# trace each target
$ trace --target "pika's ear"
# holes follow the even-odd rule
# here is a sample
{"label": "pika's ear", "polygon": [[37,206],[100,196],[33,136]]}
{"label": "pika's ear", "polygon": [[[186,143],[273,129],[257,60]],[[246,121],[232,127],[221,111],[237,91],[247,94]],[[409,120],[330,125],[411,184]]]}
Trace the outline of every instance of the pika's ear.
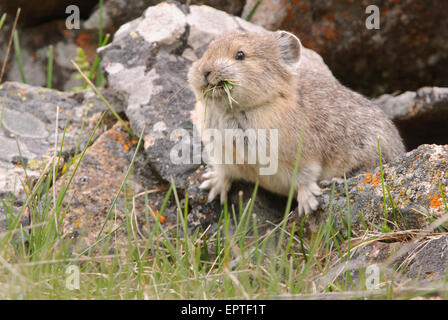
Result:
{"label": "pika's ear", "polygon": [[275,34],[277,42],[281,57],[284,63],[289,67],[293,67],[298,65],[300,60],[302,50],[302,46],[300,40],[296,36],[291,33],[284,31],[276,31]]}

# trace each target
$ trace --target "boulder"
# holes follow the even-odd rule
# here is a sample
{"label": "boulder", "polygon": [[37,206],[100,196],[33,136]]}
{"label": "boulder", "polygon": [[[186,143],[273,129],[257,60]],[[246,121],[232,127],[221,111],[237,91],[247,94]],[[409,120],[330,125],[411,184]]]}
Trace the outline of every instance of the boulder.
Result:
{"label": "boulder", "polygon": [[[160,0],[136,0],[132,1],[120,0],[109,0],[104,2],[103,11],[103,26],[107,31],[115,32],[121,25],[141,16],[144,10],[161,2]],[[244,8],[245,0],[182,0],[177,2],[184,4],[188,3],[191,5],[207,5],[227,12],[232,15],[239,16]],[[97,30],[99,25],[100,10],[98,7],[83,24],[83,27],[87,30]]]}
{"label": "boulder", "polygon": [[[423,86],[448,86],[448,79],[446,71],[448,67],[448,21],[446,17],[448,2],[440,0],[429,3],[414,1],[387,1],[375,2],[368,0],[356,1],[334,0],[317,1],[309,0],[294,1],[272,0],[262,0],[251,21],[271,30],[282,29],[295,33],[302,41],[304,45],[317,51],[324,59],[337,78],[350,87],[371,97],[386,93],[410,90],[414,91]],[[373,11],[365,12],[369,5],[376,5],[379,10],[379,29],[367,29],[366,21]],[[258,0],[248,0],[242,16],[247,16]]]}
{"label": "boulder", "polygon": [[[408,288],[424,290],[437,288],[443,290],[440,283],[446,275],[448,259],[448,237],[444,235],[438,235],[423,239],[414,238],[406,242],[399,241],[398,237],[394,239],[395,235],[388,238],[395,242],[377,241],[356,244],[351,252],[349,260],[347,254],[343,260],[339,257],[335,258],[329,271],[325,276],[321,275],[315,276],[321,287],[326,287],[335,281],[347,280],[346,273],[350,274],[350,287],[355,290],[374,289],[385,289],[386,284]],[[416,235],[411,233],[412,238]]]}
{"label": "boulder", "polygon": [[323,188],[323,195],[318,199],[320,205],[318,211],[308,216],[305,223],[309,231],[314,232],[332,215],[333,219],[333,226],[342,234],[347,235],[348,223],[351,223],[350,227],[352,235],[361,236],[367,229],[382,230],[385,221],[390,230],[424,229],[433,221],[448,213],[446,202],[448,191],[448,145],[422,145],[416,149],[401,156],[388,163],[383,165],[383,177],[382,179],[380,166],[370,172],[360,174],[347,180],[347,184],[343,181],[326,182],[321,184]]}
{"label": "boulder", "polygon": [[[70,60],[74,59],[77,54],[77,49],[82,48],[86,55],[87,61],[92,65],[96,57],[96,50],[98,46],[98,37],[100,22],[100,10],[96,2],[76,1],[66,2],[46,1],[36,10],[35,5],[29,6],[31,2],[18,0],[5,3],[0,2],[0,13],[7,10],[8,14],[4,25],[0,33],[0,55],[2,64],[7,48],[16,10],[18,6],[22,7],[18,30],[21,53],[27,83],[36,86],[46,86],[48,55],[48,49],[49,45],[54,45],[53,56],[52,88],[66,91],[77,90],[82,84]],[[141,16],[145,9],[160,2],[156,0],[139,0],[135,1],[117,0],[104,1],[102,13],[103,36],[107,33],[113,34],[122,24]],[[184,1],[184,3],[208,4],[236,15],[240,14],[244,5],[244,0],[234,0],[218,1],[214,0],[194,1]],[[67,29],[65,19],[70,15],[65,13],[67,5],[78,5],[81,14],[80,29]],[[8,81],[22,81],[20,70],[12,49],[10,53],[4,79]],[[97,8],[91,14],[93,5]]]}
{"label": "boulder", "polygon": [[[70,157],[84,148],[92,131],[102,112],[107,110],[106,106],[90,91],[73,94],[12,82],[6,82],[0,85],[0,110],[1,114],[0,129],[0,197],[15,209],[21,206],[25,197],[24,185],[30,185],[41,175],[45,165],[54,153],[55,135],[57,126],[58,152],[62,141],[65,124],[68,123],[63,146],[61,165]],[[103,128],[110,122],[110,117],[106,117]],[[0,212],[0,221],[4,216],[3,208]],[[58,115],[56,107],[60,107]],[[101,128],[96,135],[99,135]]]}
{"label": "boulder", "polygon": [[[81,29],[67,29],[64,20],[54,20],[37,26],[20,28],[19,27],[18,32],[21,55],[26,84],[42,87],[47,87],[47,77],[49,46],[53,45],[53,63],[52,82],[51,87],[60,90],[69,91],[82,85],[82,80],[75,77],[76,71],[71,62],[77,55],[78,48],[82,48],[86,56],[86,60],[91,66],[96,56],[97,41],[97,37],[95,33],[88,33]],[[13,46],[9,54],[7,63],[3,80],[14,82],[22,82],[19,66],[15,54]],[[0,33],[0,47],[1,65],[7,51],[12,25],[8,18]]]}
{"label": "boulder", "polygon": [[42,23],[57,19],[64,18],[68,16],[65,11],[67,6],[71,5],[75,5],[79,8],[81,17],[86,18],[89,14],[96,3],[94,1],[86,0],[41,0],[37,6],[35,2],[24,0],[9,0],[0,2],[0,12],[7,12],[8,15],[14,17],[18,8],[21,7],[21,12],[19,20],[19,24],[26,27],[35,26]]}
{"label": "boulder", "polygon": [[448,88],[430,87],[424,87],[414,92],[410,90],[398,95],[391,95],[389,94],[383,95],[374,100],[393,121],[397,126],[408,150],[412,150],[420,145],[425,143],[448,144],[448,137],[446,127],[446,123],[448,123]]}
{"label": "boulder", "polygon": [[[137,146],[137,142],[118,123],[102,134],[93,145],[88,148],[75,174],[63,203],[63,207],[66,213],[62,224],[63,232],[71,242],[71,250],[79,253],[88,248],[97,250],[107,244],[109,250],[113,250],[126,245],[130,235],[127,231],[132,230],[133,240],[147,239],[149,231],[146,227],[154,224],[154,217],[149,213],[150,207],[156,216],[165,197],[167,186],[147,165],[148,161],[142,153],[137,153],[135,161],[125,182],[124,187],[115,204],[113,202],[124,180]],[[176,223],[175,206],[170,202],[167,211],[163,214],[164,218],[160,218],[163,223],[171,226]],[[75,170],[75,162],[64,176],[58,180],[55,187],[58,195],[66,186],[67,182]],[[148,199],[147,207],[145,203],[145,193]],[[100,243],[96,243],[98,239],[104,240]],[[104,236],[113,234],[109,239]]]}

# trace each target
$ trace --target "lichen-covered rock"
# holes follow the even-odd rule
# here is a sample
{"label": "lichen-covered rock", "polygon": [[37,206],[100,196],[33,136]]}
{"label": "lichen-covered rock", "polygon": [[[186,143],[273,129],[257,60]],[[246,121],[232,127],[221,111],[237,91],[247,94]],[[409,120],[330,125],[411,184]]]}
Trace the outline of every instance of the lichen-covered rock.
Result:
{"label": "lichen-covered rock", "polygon": [[[144,156],[138,152],[133,167],[124,187],[112,209],[113,201],[121,186],[131,162],[137,144],[121,126],[118,122],[113,128],[103,133],[93,145],[88,148],[75,174],[72,182],[67,191],[67,195],[64,199],[63,207],[66,212],[62,225],[63,232],[67,235],[67,239],[72,239],[73,250],[80,252],[95,243],[104,224],[103,236],[114,230],[114,235],[109,243],[111,249],[126,243],[128,232],[128,225],[132,223],[136,237],[140,239],[143,234],[147,235],[147,224],[153,225],[154,220],[145,205],[145,192],[147,192],[148,200],[148,206],[157,214],[162,204],[167,189],[163,182],[155,175],[151,171]],[[68,171],[56,183],[57,194],[63,190],[76,167],[75,162]],[[175,224],[176,218],[172,204],[164,215],[163,221],[169,224]],[[109,210],[112,214],[107,217]]]}
{"label": "lichen-covered rock", "polygon": [[424,87],[415,92],[409,91],[403,93],[395,96],[387,94],[379,97],[374,100],[393,121],[397,126],[406,144],[409,151],[424,143],[448,144],[448,136],[446,126],[448,122],[448,88],[430,87]]}
{"label": "lichen-covered rock", "polygon": [[[161,2],[160,0],[135,0],[131,1],[123,0],[109,0],[104,3],[103,10],[103,27],[107,30],[113,31],[119,28],[123,24],[140,16],[144,10]],[[225,11],[233,15],[239,16],[243,9],[245,0],[182,0],[178,3],[186,4],[187,2],[191,5],[207,5],[217,9]],[[84,28],[89,29],[98,29],[100,13],[98,8],[83,24]]]}
{"label": "lichen-covered rock", "polygon": [[[369,96],[376,96],[380,94],[397,91],[416,90],[423,86],[448,86],[448,80],[446,73],[448,66],[448,20],[445,15],[448,10],[448,2],[441,0],[430,2],[408,0],[398,1],[379,1],[363,0],[359,1],[331,0],[320,1],[310,0],[293,1],[263,0],[253,16],[252,21],[267,28],[288,30],[296,34],[302,41],[304,45],[317,51],[324,59],[337,78],[350,87]],[[366,24],[367,18],[372,15],[372,11],[365,13],[369,5],[376,5],[379,10],[379,29],[367,29]],[[248,14],[256,1],[248,0],[243,14]]]}
{"label": "lichen-covered rock", "polygon": [[[341,280],[346,274],[350,274],[351,286],[362,290],[366,287],[376,289],[384,288],[386,284],[402,285],[408,287],[417,286],[421,288],[426,286],[435,285],[446,276],[448,257],[448,235],[438,235],[427,238],[414,240],[388,242],[376,241],[357,244],[351,250],[349,259],[347,254],[343,259],[336,256],[328,273],[316,276],[320,286],[325,287],[337,279]],[[417,231],[412,237],[418,235]]]}
{"label": "lichen-covered rock", "polygon": [[[328,183],[322,184],[324,191],[323,195],[319,198],[320,206],[318,211],[307,217],[306,222],[311,231],[316,231],[318,227],[324,223],[331,213],[334,218],[334,227],[343,234],[347,234],[347,227],[341,216],[351,223],[351,230],[354,235],[361,235],[366,229],[376,226],[381,227],[386,219],[390,229],[423,229],[436,218],[448,214],[448,210],[445,206],[443,199],[448,193],[448,145],[423,145],[418,148],[398,158],[383,166],[383,180],[379,167],[372,171],[347,179],[348,198],[346,194],[344,182],[334,183],[334,192],[332,192],[332,184]],[[349,212],[351,218],[347,219]]]}
{"label": "lichen-covered rock", "polygon": [[446,275],[448,259],[448,236],[439,235],[439,236],[430,238],[415,245],[409,252],[407,259],[402,263],[404,272],[409,278],[421,280],[425,282],[431,282],[444,279]]}
{"label": "lichen-covered rock", "polygon": [[[63,158],[73,154],[77,150],[81,150],[85,145],[101,113],[107,109],[103,103],[90,91],[74,94],[65,93],[54,90],[26,85],[21,83],[7,82],[0,85],[0,108],[2,115],[0,130],[0,197],[5,198],[14,197],[16,203],[21,201],[25,196],[22,184],[25,180],[24,164],[29,179],[36,179],[41,173],[45,163],[54,153],[56,122],[58,116],[57,130],[58,134],[58,152],[64,133],[64,128],[67,123],[63,149]],[[59,107],[59,113],[57,117],[57,107]]]}

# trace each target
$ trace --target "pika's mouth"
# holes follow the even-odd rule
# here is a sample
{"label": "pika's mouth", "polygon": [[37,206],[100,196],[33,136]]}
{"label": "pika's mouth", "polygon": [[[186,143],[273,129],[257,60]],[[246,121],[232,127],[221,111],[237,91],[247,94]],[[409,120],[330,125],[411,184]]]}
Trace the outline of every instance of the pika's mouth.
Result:
{"label": "pika's mouth", "polygon": [[222,80],[217,83],[218,84],[212,85],[214,84],[209,84],[202,88],[203,97],[206,101],[209,97],[214,98],[224,97],[224,93],[227,97],[229,102],[229,104],[232,109],[232,102],[238,103],[237,102],[233,97],[232,98],[231,92],[234,87],[238,85],[236,81],[230,80]]}
{"label": "pika's mouth", "polygon": [[225,81],[219,81],[218,83],[214,84],[212,84],[210,83],[205,86],[202,87],[202,91],[204,95],[209,95],[215,97],[221,96],[224,92]]}

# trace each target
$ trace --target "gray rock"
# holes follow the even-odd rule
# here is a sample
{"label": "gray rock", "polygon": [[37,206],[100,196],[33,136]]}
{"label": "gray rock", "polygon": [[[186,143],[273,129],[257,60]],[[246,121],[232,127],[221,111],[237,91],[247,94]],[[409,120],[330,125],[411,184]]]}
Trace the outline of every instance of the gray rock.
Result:
{"label": "gray rock", "polygon": [[[66,197],[63,202],[66,212],[62,225],[63,231],[67,238],[72,240],[70,249],[78,253],[95,243],[103,224],[105,224],[104,235],[115,229],[109,248],[113,250],[120,246],[125,246],[128,240],[126,220],[131,214],[136,224],[135,236],[141,239],[150,232],[146,226],[153,226],[154,220],[147,211],[144,194],[147,190],[148,206],[157,214],[165,197],[166,189],[165,183],[147,166],[147,159],[143,153],[138,153],[131,173],[128,177],[125,189],[118,198],[113,210],[113,218],[107,221],[107,214],[118,191],[123,181],[125,174],[129,167],[136,148],[136,142],[118,123],[102,134],[87,150],[67,191],[72,197]],[[166,217],[162,223],[171,227],[176,223],[175,206],[169,201],[169,206],[162,216]],[[58,194],[74,171],[75,166],[72,166],[63,177],[56,182],[56,190]],[[94,250],[98,250],[103,244],[101,243],[95,246]]]}
{"label": "gray rock", "polygon": [[426,282],[431,282],[443,279],[446,275],[448,259],[448,236],[437,236],[422,242],[415,246],[406,259],[403,264],[404,272],[409,278],[416,279]]}
{"label": "gray rock", "polygon": [[[307,217],[306,224],[309,231],[316,231],[320,225],[324,224],[330,213],[332,214],[334,227],[343,234],[347,235],[347,227],[342,218],[351,222],[352,235],[361,236],[366,229],[361,219],[365,219],[368,229],[382,226],[385,218],[384,201],[384,194],[386,199],[387,223],[390,229],[394,230],[423,229],[434,219],[438,218],[447,213],[442,199],[448,194],[448,145],[443,146],[435,145],[422,145],[416,149],[403,155],[383,166],[385,190],[383,194],[381,174],[379,167],[371,172],[361,174],[347,180],[349,199],[347,199],[344,182],[334,182],[334,192],[332,192],[333,185],[329,183],[322,183],[324,193],[319,199],[320,207],[318,211]],[[351,219],[348,218],[349,211]]]}
{"label": "gray rock", "polygon": [[349,272],[351,281],[350,286],[356,288],[363,290],[364,286],[374,285],[372,277],[378,277],[377,285],[384,288],[385,283],[392,284],[392,280],[395,286],[405,286],[409,288],[413,288],[437,287],[442,279],[446,276],[446,270],[448,259],[448,237],[444,235],[438,235],[419,241],[398,241],[398,238],[393,242],[374,241],[359,245],[351,250],[351,256],[349,260],[342,261],[339,257],[335,258],[333,262],[333,266],[326,275],[319,275],[315,277],[323,287],[327,286],[336,279],[342,279],[347,272]]}
{"label": "gray rock", "polygon": [[448,144],[448,136],[446,133],[446,124],[448,120],[448,88],[430,87],[423,87],[415,92],[409,91],[395,96],[387,94],[381,96],[374,100],[393,121],[398,127],[408,149],[411,150],[422,144],[427,143]]}
{"label": "gray rock", "polygon": [[[106,30],[120,27],[121,25],[141,16],[142,13],[147,7],[154,6],[161,2],[160,0],[135,0],[131,1],[121,0],[109,0],[104,3],[103,10],[103,26]],[[239,16],[243,8],[245,0],[181,0],[180,3],[185,4],[187,3],[195,5],[207,5],[234,15]],[[96,30],[99,25],[99,8],[83,23],[83,27],[88,30]]]}
{"label": "gray rock", "polygon": [[87,91],[76,94],[70,94],[48,89],[36,87],[14,82],[7,82],[0,85],[0,108],[2,112],[2,120],[0,128],[0,194],[1,198],[14,196],[16,202],[22,200],[25,196],[21,181],[25,182],[24,164],[29,179],[35,179],[39,177],[46,161],[53,155],[55,138],[57,106],[60,108],[58,126],[58,152],[63,136],[64,128],[67,121],[67,128],[62,152],[64,158],[73,155],[76,149],[80,151],[86,145],[88,138],[100,116],[101,112],[107,110],[104,104],[91,92]]}
{"label": "gray rock", "polygon": [[[35,86],[47,86],[48,51],[50,45],[54,45],[53,56],[52,88],[70,90],[74,87],[81,85],[81,80],[73,81],[67,83],[74,73],[77,73],[70,61],[77,55],[77,47],[81,46],[88,57],[92,62],[96,53],[97,42],[94,35],[90,36],[83,35],[81,30],[74,29],[70,30],[65,27],[64,21],[50,21],[50,22],[34,27],[18,29],[19,40],[24,72],[27,84]],[[8,61],[3,80],[22,82],[18,63],[12,48],[8,57]],[[2,28],[1,32],[2,36],[0,42],[0,53],[2,60],[6,53],[12,22]]]}

